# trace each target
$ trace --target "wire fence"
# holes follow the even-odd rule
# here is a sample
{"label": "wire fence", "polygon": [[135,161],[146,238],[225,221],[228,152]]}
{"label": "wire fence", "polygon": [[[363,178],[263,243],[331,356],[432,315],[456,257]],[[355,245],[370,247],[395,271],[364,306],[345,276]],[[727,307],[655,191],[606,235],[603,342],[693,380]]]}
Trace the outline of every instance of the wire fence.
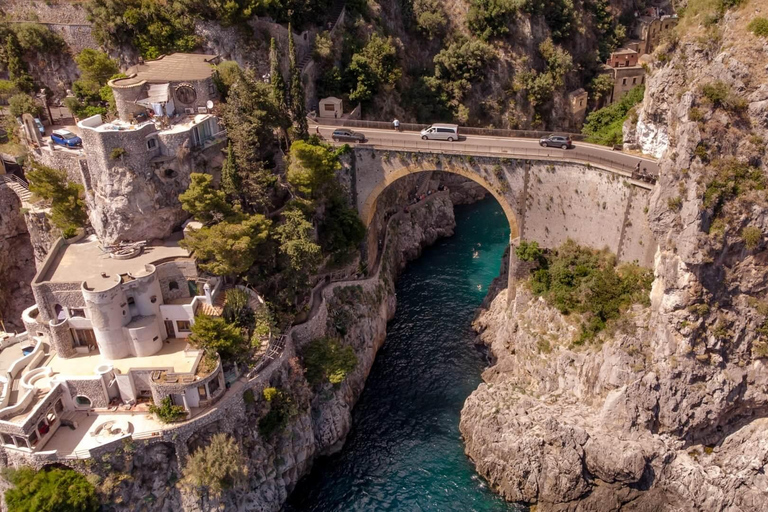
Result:
{"label": "wire fence", "polygon": [[[462,126],[458,128],[461,135],[474,135],[504,137],[538,138],[552,134],[552,131],[518,130],[496,129],[490,128],[468,127]],[[367,120],[328,118],[313,118],[312,120],[323,125],[348,127],[353,128],[393,129],[393,122],[373,121]],[[400,130],[417,132],[431,126],[427,124],[405,123],[400,122]],[[585,135],[577,133],[557,132],[556,133],[570,136],[571,140],[580,141],[585,140]]]}
{"label": "wire fence", "polygon": [[[485,145],[462,142],[451,143],[445,142],[398,140],[375,137],[371,137],[367,144],[361,144],[357,146],[393,151],[404,151],[438,155],[485,156],[500,158],[563,161],[596,166],[606,168],[611,171],[617,171],[633,179],[649,183],[655,183],[658,172],[658,163],[638,158],[633,158],[623,154],[624,159],[614,158],[597,155],[591,152],[580,151],[578,147],[570,150],[565,150],[550,148],[523,148],[508,146]],[[637,168],[637,162],[641,163],[640,169]]]}

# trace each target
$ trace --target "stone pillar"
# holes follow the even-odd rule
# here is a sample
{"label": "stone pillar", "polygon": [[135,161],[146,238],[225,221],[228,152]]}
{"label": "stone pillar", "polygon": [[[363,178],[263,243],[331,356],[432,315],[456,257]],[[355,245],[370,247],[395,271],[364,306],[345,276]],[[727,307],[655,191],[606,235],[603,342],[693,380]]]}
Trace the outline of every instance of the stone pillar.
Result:
{"label": "stone pillar", "polygon": [[181,394],[183,405],[185,409],[185,410],[190,411],[190,408],[187,401],[186,396],[186,392],[182,390]]}
{"label": "stone pillar", "polygon": [[69,358],[76,355],[71,331],[69,327],[68,320],[65,320],[58,324],[54,324],[55,320],[53,320],[49,323],[50,327],[50,338],[51,346],[61,358]]}

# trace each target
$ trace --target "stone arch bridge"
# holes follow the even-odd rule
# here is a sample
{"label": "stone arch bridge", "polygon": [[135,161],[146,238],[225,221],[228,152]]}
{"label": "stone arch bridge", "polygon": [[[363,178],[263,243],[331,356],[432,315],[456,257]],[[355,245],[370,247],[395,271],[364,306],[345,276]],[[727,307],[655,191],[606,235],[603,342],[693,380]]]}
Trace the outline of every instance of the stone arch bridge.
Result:
{"label": "stone arch bridge", "polygon": [[[510,243],[515,244],[519,240],[537,241],[544,248],[555,248],[570,238],[580,244],[600,249],[607,247],[622,262],[636,262],[645,267],[652,267],[657,244],[649,227],[646,214],[653,186],[652,180],[633,178],[633,170],[603,163],[594,164],[573,158],[553,158],[545,155],[537,158],[521,158],[448,154],[435,152],[392,150],[360,145],[354,148],[354,164],[353,191],[357,208],[366,226],[370,227],[377,213],[377,200],[387,187],[401,178],[416,173],[440,171],[461,175],[482,186],[494,196],[504,211],[510,226]],[[510,255],[510,289],[514,289],[514,279],[524,271]]]}

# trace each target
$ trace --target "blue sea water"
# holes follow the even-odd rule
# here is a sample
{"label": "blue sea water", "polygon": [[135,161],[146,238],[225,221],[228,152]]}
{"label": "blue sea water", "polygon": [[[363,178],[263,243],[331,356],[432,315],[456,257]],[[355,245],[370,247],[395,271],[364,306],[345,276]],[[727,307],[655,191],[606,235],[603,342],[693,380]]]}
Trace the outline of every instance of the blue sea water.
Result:
{"label": "blue sea water", "polygon": [[518,510],[491,492],[465,455],[458,427],[461,409],[466,398],[481,381],[480,374],[486,363],[485,357],[473,344],[472,320],[492,281],[498,274],[502,256],[508,241],[509,228],[502,210],[493,198],[472,205],[456,207],[457,228],[453,237],[440,240],[409,265],[397,283],[397,313],[389,325],[387,338],[376,359],[362,395],[353,412],[353,426],[343,449],[335,455],[318,460],[309,476],[302,480],[284,509],[288,512],[309,511],[497,511]]}

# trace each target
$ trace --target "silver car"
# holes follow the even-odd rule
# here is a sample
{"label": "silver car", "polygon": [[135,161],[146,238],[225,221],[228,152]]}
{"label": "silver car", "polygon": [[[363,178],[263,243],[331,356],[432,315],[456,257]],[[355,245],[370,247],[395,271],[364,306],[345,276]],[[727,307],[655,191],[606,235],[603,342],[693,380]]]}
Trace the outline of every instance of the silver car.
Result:
{"label": "silver car", "polygon": [[364,134],[344,129],[338,129],[333,132],[332,137],[333,141],[339,141],[356,142],[361,143],[367,140]]}

